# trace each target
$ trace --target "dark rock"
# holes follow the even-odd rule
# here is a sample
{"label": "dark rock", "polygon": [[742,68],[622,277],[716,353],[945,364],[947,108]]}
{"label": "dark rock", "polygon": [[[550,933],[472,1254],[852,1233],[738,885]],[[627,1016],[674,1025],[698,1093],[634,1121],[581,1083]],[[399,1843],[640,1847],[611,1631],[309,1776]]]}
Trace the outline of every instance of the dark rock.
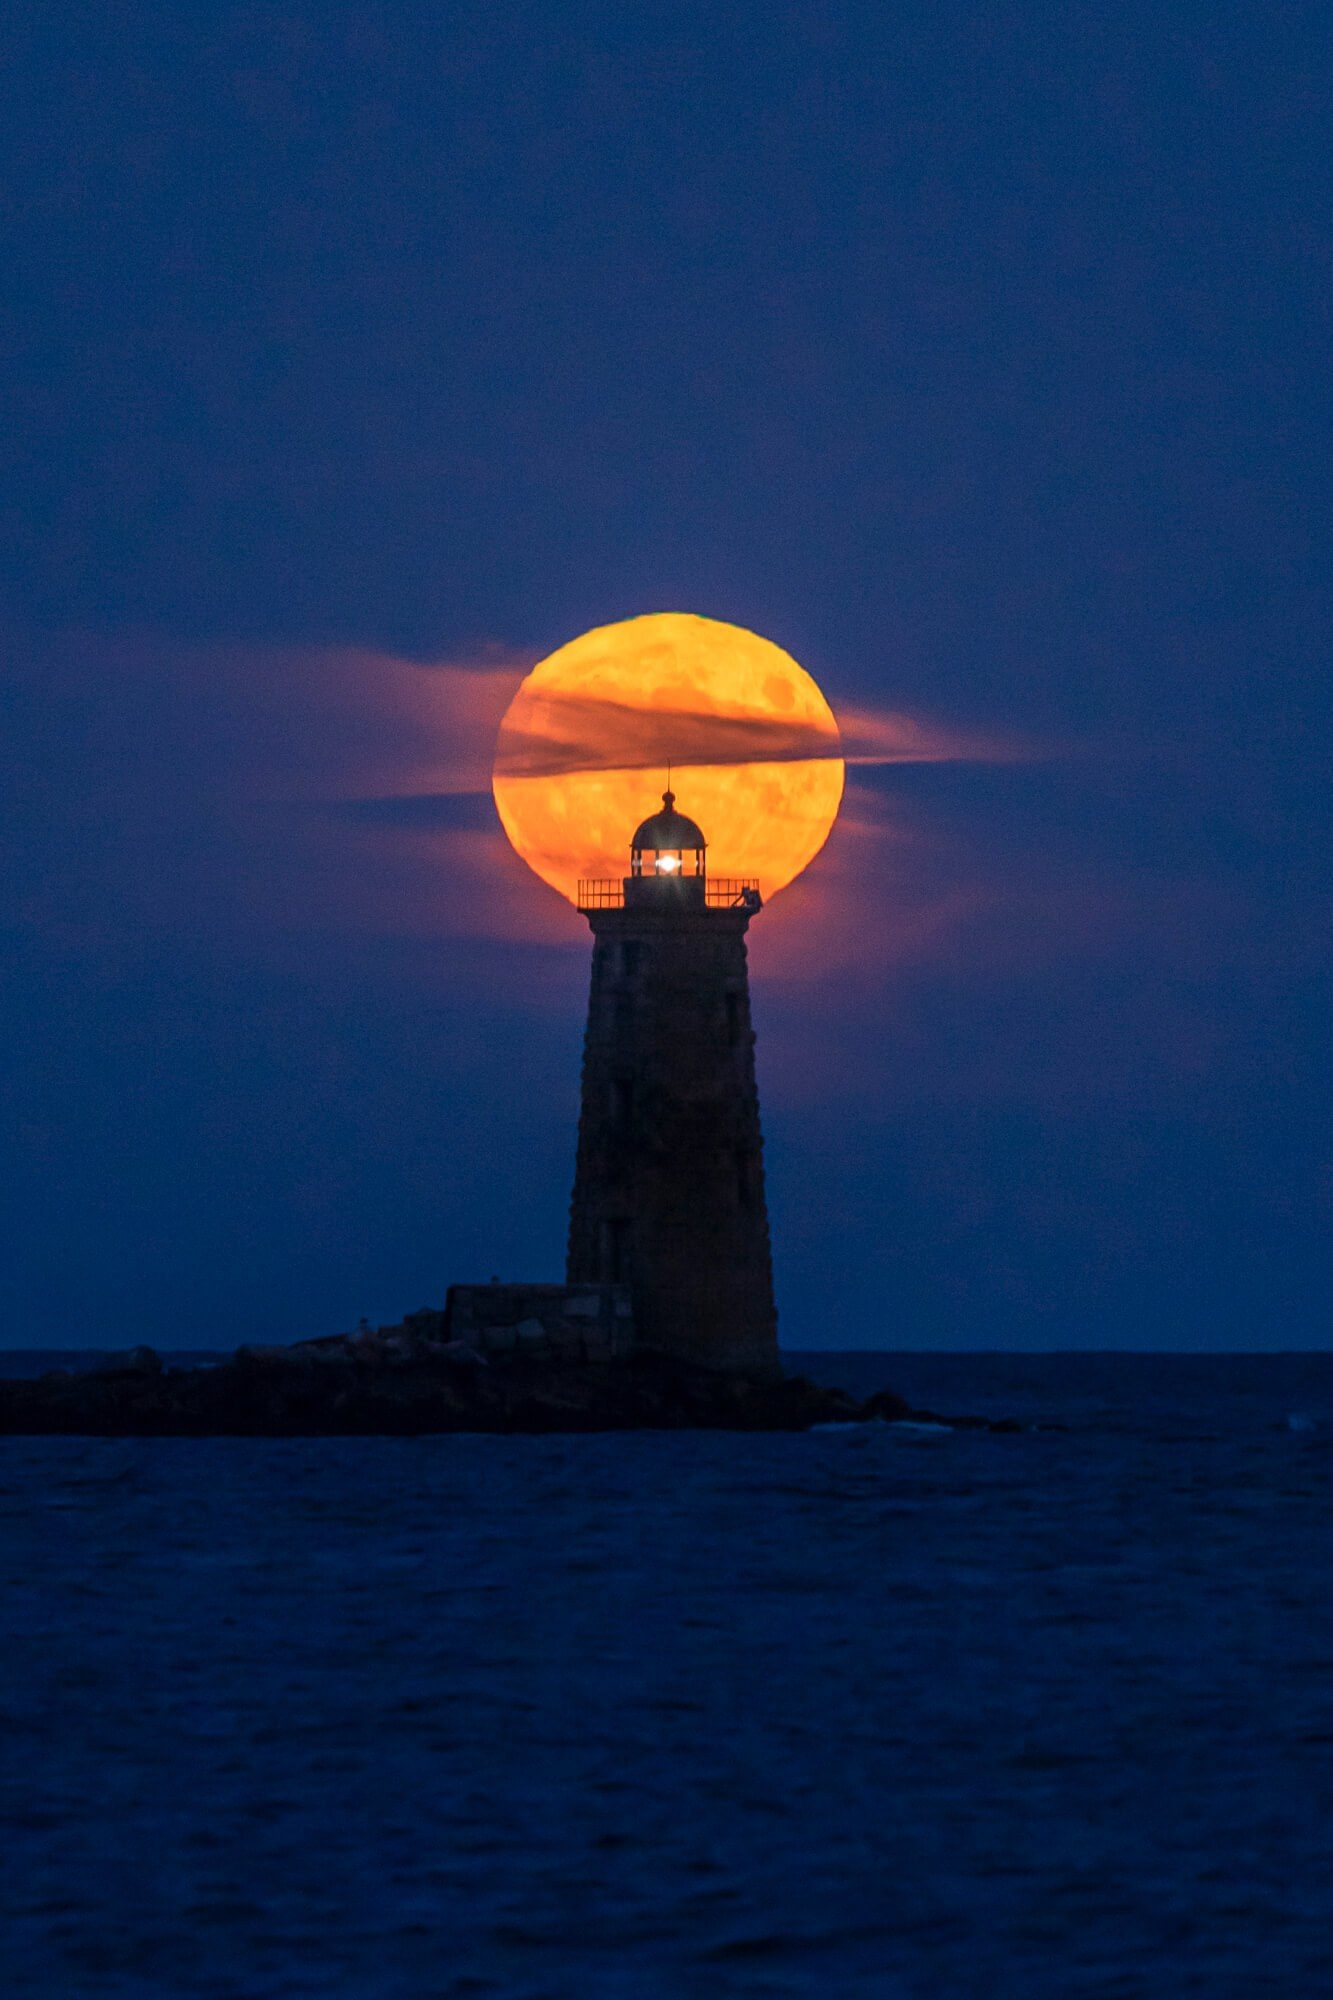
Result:
{"label": "dark rock", "polygon": [[149,1346],[139,1345],[126,1351],[105,1355],[91,1373],[100,1376],[152,1376],[162,1373],[164,1366],[161,1356]]}
{"label": "dark rock", "polygon": [[435,1345],[430,1351],[431,1358],[435,1358],[453,1367],[482,1368],[488,1366],[487,1359],[463,1341],[452,1341]]}
{"label": "dark rock", "polygon": [[909,1404],[892,1390],[884,1389],[872,1395],[861,1408],[864,1417],[892,1423],[897,1421],[910,1420],[915,1414]]}
{"label": "dark rock", "polygon": [[259,1371],[278,1371],[289,1374],[299,1371],[320,1371],[330,1368],[349,1368],[357,1358],[356,1344],[341,1336],[334,1339],[290,1345],[243,1345],[235,1350],[232,1365],[242,1370]]}
{"label": "dark rock", "polygon": [[[0,1382],[0,1434],[263,1436],[410,1435],[455,1431],[522,1433],[655,1429],[808,1430],[818,1425],[921,1418],[887,1389],[862,1404],[846,1392],[798,1376],[718,1374],[672,1357],[642,1352],[597,1361],[557,1356],[534,1341],[485,1359],[463,1341],[445,1342],[402,1326],[281,1347],[244,1345],[228,1363],[166,1371],[151,1350],[138,1350],[99,1372]],[[986,1429],[1014,1427],[974,1419]]]}
{"label": "dark rock", "polygon": [[423,1306],[413,1313],[406,1315],[402,1323],[404,1331],[414,1340],[438,1342],[444,1337],[445,1317],[443,1310]]}

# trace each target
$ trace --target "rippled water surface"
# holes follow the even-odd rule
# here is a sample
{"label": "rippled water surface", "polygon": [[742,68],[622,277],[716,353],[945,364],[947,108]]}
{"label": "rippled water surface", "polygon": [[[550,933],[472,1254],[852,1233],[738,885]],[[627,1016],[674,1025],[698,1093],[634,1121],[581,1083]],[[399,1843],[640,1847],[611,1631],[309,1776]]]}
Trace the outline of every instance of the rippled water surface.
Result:
{"label": "rippled water surface", "polygon": [[984,2000],[1080,1995],[1318,1996],[1333,1993],[1333,1358],[931,1357],[825,1358],[820,1372],[865,1389],[890,1381],[920,1402],[1062,1420],[1069,1428],[993,1436],[866,1428],[792,1437],[673,1435],[339,1442],[18,1440],[0,1443],[3,1994],[220,1996],[827,1996]]}

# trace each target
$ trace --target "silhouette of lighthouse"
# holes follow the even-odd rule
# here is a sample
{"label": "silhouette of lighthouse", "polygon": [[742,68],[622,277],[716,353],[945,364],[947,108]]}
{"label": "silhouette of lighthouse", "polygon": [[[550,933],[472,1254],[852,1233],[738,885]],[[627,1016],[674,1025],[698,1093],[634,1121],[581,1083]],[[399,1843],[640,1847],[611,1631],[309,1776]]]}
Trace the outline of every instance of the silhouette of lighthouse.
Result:
{"label": "silhouette of lighthouse", "polygon": [[580,882],[578,902],[594,936],[575,1182],[571,1207],[567,1284],[629,1285],[638,1343],[713,1368],[752,1372],[777,1369],[777,1342],[745,939],[750,920],[762,905],[757,881],[708,877],[705,836],[695,822],[678,812],[669,779],[661,808],[633,833],[626,879]]}

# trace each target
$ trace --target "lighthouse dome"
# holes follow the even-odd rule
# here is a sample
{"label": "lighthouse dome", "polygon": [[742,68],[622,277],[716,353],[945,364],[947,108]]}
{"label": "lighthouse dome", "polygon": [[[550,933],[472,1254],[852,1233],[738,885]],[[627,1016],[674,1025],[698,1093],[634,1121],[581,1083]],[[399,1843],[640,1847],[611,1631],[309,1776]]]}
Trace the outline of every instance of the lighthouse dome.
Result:
{"label": "lighthouse dome", "polygon": [[701,830],[693,820],[675,811],[675,794],[668,789],[663,795],[663,810],[643,822],[632,836],[631,847],[634,851],[680,852],[705,850],[707,843]]}

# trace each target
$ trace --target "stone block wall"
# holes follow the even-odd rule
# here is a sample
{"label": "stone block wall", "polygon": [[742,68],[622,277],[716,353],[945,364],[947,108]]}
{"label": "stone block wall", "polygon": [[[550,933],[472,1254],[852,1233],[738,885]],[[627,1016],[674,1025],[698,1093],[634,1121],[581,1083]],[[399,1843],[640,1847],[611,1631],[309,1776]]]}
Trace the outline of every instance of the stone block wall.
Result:
{"label": "stone block wall", "polygon": [[445,1339],[462,1342],[482,1355],[510,1354],[577,1362],[609,1361],[629,1355],[636,1339],[628,1285],[492,1284],[450,1286],[447,1296],[444,1321]]}
{"label": "stone block wall", "polygon": [[644,881],[631,906],[586,911],[595,941],[582,1079],[581,1110],[566,1269],[567,1284],[625,1283],[629,1285],[639,1345],[707,1368],[756,1374],[778,1370],[778,1349],[745,938],[751,910],[678,906],[670,884]]}

